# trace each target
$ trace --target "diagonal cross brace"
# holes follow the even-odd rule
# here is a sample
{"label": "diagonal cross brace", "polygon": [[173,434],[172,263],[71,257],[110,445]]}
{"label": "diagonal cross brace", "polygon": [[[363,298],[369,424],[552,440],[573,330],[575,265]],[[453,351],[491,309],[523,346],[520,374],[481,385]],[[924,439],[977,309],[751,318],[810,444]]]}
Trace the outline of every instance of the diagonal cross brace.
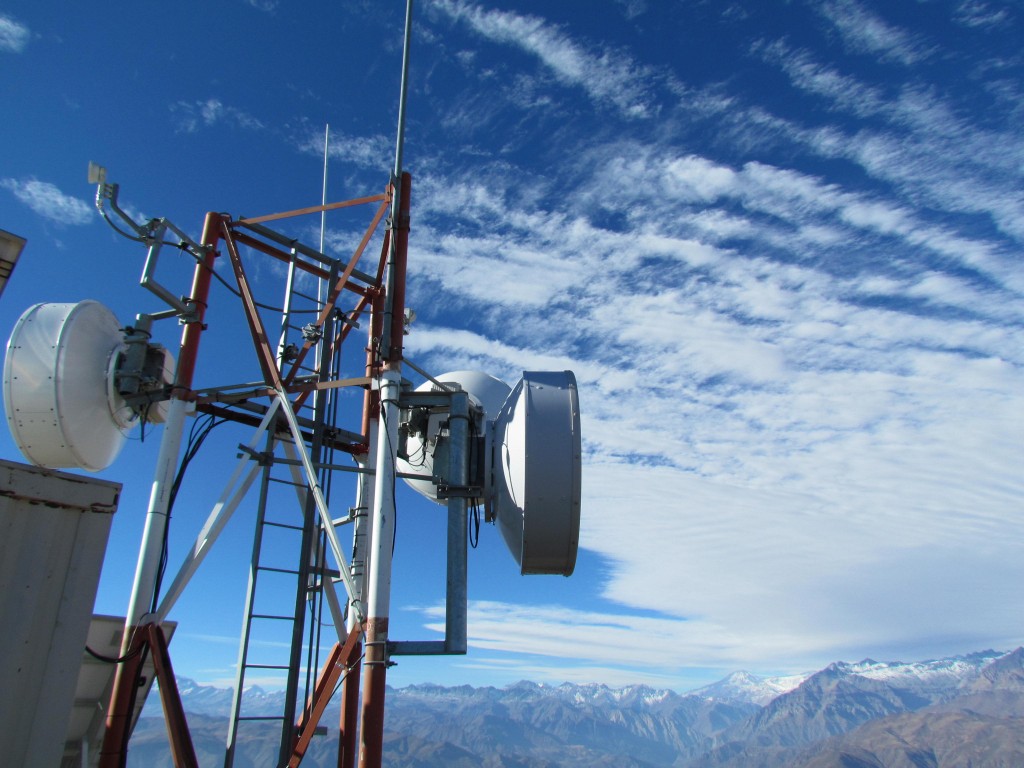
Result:
{"label": "diagonal cross brace", "polygon": [[[316,476],[315,468],[307,451],[303,448],[298,452],[306,477],[306,483],[313,497],[329,545],[338,564],[341,577],[344,583],[349,600],[356,617],[357,622],[361,624],[366,618],[346,560],[340,545],[325,498]],[[306,445],[286,392],[280,387],[276,392],[276,400],[287,422],[296,447]]]}
{"label": "diagonal cross brace", "polygon": [[[170,586],[165,593],[156,612],[160,622],[166,617],[205,558],[251,486],[259,470],[259,465],[252,461],[251,454],[270,425],[278,409],[278,404],[274,400],[247,446],[242,446],[243,454],[191,549]],[[248,469],[240,485],[239,480],[248,464]]]}

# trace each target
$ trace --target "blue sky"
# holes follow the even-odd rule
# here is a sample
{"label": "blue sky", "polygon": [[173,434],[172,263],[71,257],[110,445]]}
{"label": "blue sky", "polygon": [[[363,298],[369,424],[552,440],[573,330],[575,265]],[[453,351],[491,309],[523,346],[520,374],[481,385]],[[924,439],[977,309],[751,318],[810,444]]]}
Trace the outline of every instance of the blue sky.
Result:
{"label": "blue sky", "polygon": [[[401,659],[388,681],[501,684],[524,678],[692,688],[740,668],[764,674],[806,671],[838,659],[917,659],[1020,644],[1024,638],[1024,478],[1024,137],[1024,5],[1018,0],[793,0],[789,2],[485,2],[419,0],[415,14],[405,166],[414,175],[408,302],[418,313],[406,352],[432,372],[475,367],[514,383],[522,370],[574,370],[579,381],[585,456],[580,560],[572,578],[520,577],[494,529],[470,555],[469,655],[453,659]],[[87,161],[106,165],[125,205],[140,216],[166,216],[197,238],[207,209],[252,216],[320,203],[324,124],[331,124],[329,199],[340,200],[380,191],[392,166],[404,2],[215,2],[71,4],[7,2],[0,6],[0,86],[6,108],[0,154],[0,227],[28,238],[28,247],[0,303],[0,325],[8,332],[23,309],[38,301],[102,300],[124,321],[160,307],[137,284],[145,253],[109,230],[92,208]],[[175,671],[205,682],[231,680],[253,518],[243,510],[176,610]],[[403,489],[400,502],[392,637],[435,638],[443,584],[441,511]],[[127,603],[158,434],[134,441],[104,476],[125,483],[96,609],[117,614]],[[222,488],[245,429],[220,427],[187,481],[171,533],[173,568]],[[197,384],[245,380],[256,371],[232,296],[216,287]],[[333,254],[352,250],[362,224],[332,213],[326,237]],[[191,276],[187,258],[168,255],[160,272],[184,294]],[[264,296],[281,295],[283,274],[269,267],[253,275]],[[309,244],[319,241],[318,216],[286,224]],[[167,324],[158,338],[176,347],[178,329]],[[17,459],[12,439],[3,434],[1,455]],[[353,497],[335,489],[334,503],[345,509]]]}

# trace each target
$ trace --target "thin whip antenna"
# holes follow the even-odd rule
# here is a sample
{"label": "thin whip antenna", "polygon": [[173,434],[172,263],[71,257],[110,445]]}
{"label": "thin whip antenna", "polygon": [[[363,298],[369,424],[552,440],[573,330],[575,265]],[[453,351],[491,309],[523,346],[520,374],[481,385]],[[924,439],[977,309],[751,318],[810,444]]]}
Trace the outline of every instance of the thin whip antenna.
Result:
{"label": "thin whip antenna", "polygon": [[[407,86],[411,40],[413,7],[413,0],[407,0],[406,14],[404,32],[404,41],[398,117],[395,162],[393,173],[396,180],[402,175],[402,169],[406,115]],[[397,202],[392,209],[397,213],[398,207]]]}
{"label": "thin whip antenna", "polygon": [[[407,87],[412,28],[413,8],[413,0],[407,0],[404,33],[403,53],[394,169],[392,173],[393,191],[391,206],[391,223],[393,228],[398,222],[401,201],[400,182],[402,171],[406,116]],[[394,322],[402,322],[402,318],[394,319],[394,287],[392,283],[394,276],[394,262],[396,255],[396,240],[393,230],[390,242],[388,261],[388,283],[386,292],[381,348],[384,358],[390,354],[391,327]]]}
{"label": "thin whip antenna", "polygon": [[[322,206],[327,206],[327,188],[328,168],[329,146],[329,123],[325,123],[324,153],[323,166],[322,195]],[[320,236],[319,249],[321,253],[325,253],[325,232],[326,210],[322,210],[321,215]],[[323,302],[323,280],[318,281],[318,302]]]}

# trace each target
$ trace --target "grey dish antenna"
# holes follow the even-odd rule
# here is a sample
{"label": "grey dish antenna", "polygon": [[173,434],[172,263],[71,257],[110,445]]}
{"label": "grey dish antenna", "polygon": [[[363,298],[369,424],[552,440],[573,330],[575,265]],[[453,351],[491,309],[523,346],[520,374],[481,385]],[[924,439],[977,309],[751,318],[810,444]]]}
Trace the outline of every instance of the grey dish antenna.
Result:
{"label": "grey dish antenna", "polygon": [[581,472],[580,411],[576,381],[572,371],[556,372],[526,372],[506,400],[492,427],[491,505],[490,514],[497,522],[507,546],[525,574],[572,574],[576,562],[580,522]]}
{"label": "grey dish antenna", "polygon": [[[457,371],[437,377],[442,386],[464,390],[473,404],[474,448],[478,460],[474,462],[476,501],[483,503],[487,522],[496,522],[522,574],[572,574],[576,562],[580,522],[581,472],[580,412],[577,386],[573,372],[526,372],[513,389],[491,375],[473,371]],[[445,486],[445,469],[447,465],[446,414],[443,408],[434,408],[407,419],[406,457],[399,460],[399,469],[408,484],[432,500],[446,503],[440,488]],[[429,382],[416,391],[440,390]]]}

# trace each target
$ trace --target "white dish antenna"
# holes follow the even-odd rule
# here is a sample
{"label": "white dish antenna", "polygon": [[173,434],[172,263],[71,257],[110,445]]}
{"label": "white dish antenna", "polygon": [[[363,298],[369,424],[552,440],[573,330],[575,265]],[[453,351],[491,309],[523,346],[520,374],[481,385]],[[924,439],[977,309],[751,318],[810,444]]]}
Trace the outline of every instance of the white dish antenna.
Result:
{"label": "white dish antenna", "polygon": [[49,468],[77,468],[93,471],[102,470],[112,463],[124,445],[127,432],[139,418],[114,387],[114,374],[119,355],[125,349],[124,334],[114,314],[100,302],[86,300],[78,303],[40,303],[26,310],[15,326],[8,344],[3,377],[4,405],[11,433],[21,453],[34,464]]}
{"label": "white dish antenna", "polygon": [[[572,574],[577,556],[580,516],[581,476],[581,434],[577,385],[572,372],[526,372],[514,389],[489,374],[471,371],[457,371],[436,377],[443,384],[457,384],[479,410],[474,421],[477,435],[482,435],[483,457],[475,483],[480,487],[489,522],[496,521],[505,541],[523,574]],[[444,505],[445,500],[438,497],[438,467],[446,467],[445,446],[447,411],[439,407],[411,422],[405,450],[409,458],[399,458],[399,472],[420,475],[405,482],[425,496]],[[437,387],[429,381],[416,390],[427,393]]]}

